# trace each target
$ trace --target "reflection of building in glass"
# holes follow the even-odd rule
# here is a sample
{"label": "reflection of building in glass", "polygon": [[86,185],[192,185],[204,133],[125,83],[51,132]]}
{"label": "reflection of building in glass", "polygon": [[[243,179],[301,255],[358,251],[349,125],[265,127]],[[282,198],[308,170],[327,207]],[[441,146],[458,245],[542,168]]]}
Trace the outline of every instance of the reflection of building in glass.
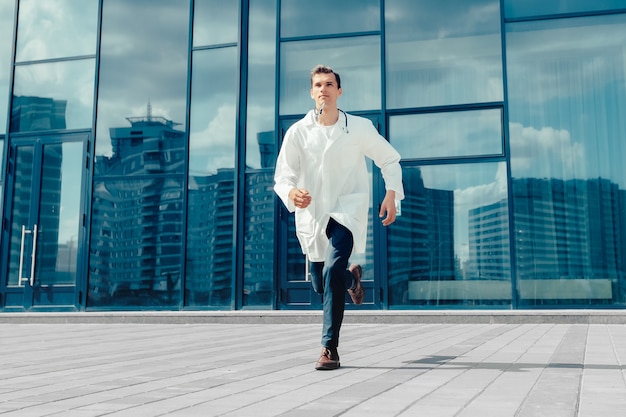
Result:
{"label": "reflection of building in glass", "polygon": [[11,131],[13,132],[66,129],[66,120],[65,116],[67,100],[56,100],[52,98],[38,97],[13,96],[11,120]]}
{"label": "reflection of building in glass", "polygon": [[95,164],[96,175],[110,174],[115,175],[129,175],[171,173],[184,173],[184,162],[186,158],[184,145],[185,133],[174,129],[179,124],[161,117],[151,116],[150,106],[148,106],[148,117],[128,117],[131,127],[116,127],[110,128],[110,135],[113,154],[110,158],[104,157]]}
{"label": "reflection of building in glass", "polygon": [[624,190],[618,190],[618,185],[606,179],[575,180],[541,179],[530,178],[513,180],[516,271],[518,279],[606,278],[611,279],[620,279],[624,278],[625,220],[623,213]]}
{"label": "reflection of building in glass", "polygon": [[[92,221],[89,291],[91,305],[116,303],[121,304],[168,305],[175,304],[180,281],[182,245],[183,204],[182,175],[172,175],[183,172],[185,141],[185,132],[174,130],[175,123],[160,117],[152,117],[149,110],[147,118],[128,118],[131,127],[110,129],[113,152],[112,157],[100,157],[95,164],[96,179],[94,186]],[[168,174],[146,177],[141,174]],[[106,181],[101,177],[107,173]]]}
{"label": "reflection of building in glass", "polygon": [[460,279],[454,254],[454,196],[452,191],[425,188],[419,167],[405,168],[403,170],[403,182],[410,186],[411,191],[402,202],[402,211],[393,227],[389,229],[389,247],[388,251],[393,258],[389,263],[390,299],[394,302],[406,302],[407,292],[407,281],[450,280]]}
{"label": "reflection of building in glass", "polygon": [[464,268],[466,279],[491,280],[510,280],[511,276],[510,267],[510,259],[508,221],[508,204],[506,199],[502,201],[469,210],[468,220],[469,224],[469,257]]}
{"label": "reflection of building in glass", "polygon": [[272,167],[255,170],[248,170],[246,174],[245,195],[245,215],[246,223],[244,227],[244,295],[247,299],[244,304],[249,305],[266,305],[271,302],[271,295],[273,291],[273,281],[272,276],[266,272],[274,270],[273,266],[275,253],[274,248],[274,219],[275,199],[273,191],[273,181],[274,171]]}
{"label": "reflection of building in glass", "polygon": [[[625,219],[623,213],[626,193],[607,179],[572,180],[526,178],[513,180],[515,267],[520,298],[536,300],[545,299],[574,303],[582,299],[615,300],[624,285],[624,254],[626,238]],[[509,265],[509,239],[507,213],[507,204],[505,200],[471,210],[469,214],[470,255],[468,272],[469,278],[509,280],[511,276]]]}
{"label": "reflection of building in glass", "polygon": [[189,176],[188,195],[187,243],[185,301],[189,305],[229,306],[232,298],[232,282],[233,272],[232,257],[234,249],[233,243],[234,215],[233,203],[234,199],[234,169],[218,169],[215,175],[195,176]]}
{"label": "reflection of building in glass", "polygon": [[39,275],[52,282],[61,282],[74,281],[66,276],[61,276],[62,272],[58,272],[56,267],[59,254],[59,241],[61,201],[62,177],[63,148],[61,144],[46,144],[44,150],[40,190],[42,194],[40,198],[40,207],[38,223],[39,231],[37,240],[38,244],[37,265]]}
{"label": "reflection of building in glass", "polygon": [[[40,284],[44,279],[46,284],[72,282],[75,271],[75,266],[67,267],[71,251],[59,245],[62,179],[63,144],[44,144],[41,165],[42,170],[38,178],[33,178],[33,170],[36,157],[33,146],[20,146],[17,152],[16,169],[20,184],[20,190],[14,194],[13,207],[13,227],[11,251],[11,259],[20,260],[20,249],[27,254],[26,247],[22,248],[20,241],[22,224],[30,231],[32,226],[29,217],[32,202],[30,193],[34,182],[39,182],[39,203],[37,225],[37,234],[36,275]],[[14,96],[11,126],[11,131],[55,129],[65,129],[66,125],[65,115],[66,101],[49,98]],[[23,265],[22,277],[28,277],[31,259],[27,256],[25,260],[29,265]],[[77,257],[74,249],[73,258]]]}
{"label": "reflection of building in glass", "polygon": [[275,253],[274,242],[274,214],[276,200],[273,189],[274,165],[276,151],[275,146],[275,131],[266,131],[257,134],[261,163],[261,169],[247,168],[245,178],[245,198],[244,207],[245,211],[244,240],[244,298],[244,305],[270,305],[273,291],[273,277],[267,271],[273,271]]}
{"label": "reflection of building in glass", "polygon": [[[62,178],[61,174],[63,155],[63,147],[58,144],[48,144],[43,147],[44,154],[42,166],[38,215],[36,222],[37,230],[36,274],[40,283],[42,278],[52,282],[61,282],[68,277],[57,272],[56,267],[61,250],[58,240],[60,230],[59,215],[61,207],[61,200]],[[33,190],[33,181],[37,182],[39,178],[33,178],[33,169],[35,161],[35,151],[33,146],[22,146],[17,150],[16,161],[16,175],[19,176],[20,188],[14,195],[12,211],[11,256],[11,272],[15,276],[10,280],[17,284],[19,272],[18,267],[20,260],[24,261],[22,268],[22,277],[31,277],[31,264],[36,261],[27,255],[32,251],[32,243],[35,238],[34,229],[30,216],[32,209],[31,191]]]}

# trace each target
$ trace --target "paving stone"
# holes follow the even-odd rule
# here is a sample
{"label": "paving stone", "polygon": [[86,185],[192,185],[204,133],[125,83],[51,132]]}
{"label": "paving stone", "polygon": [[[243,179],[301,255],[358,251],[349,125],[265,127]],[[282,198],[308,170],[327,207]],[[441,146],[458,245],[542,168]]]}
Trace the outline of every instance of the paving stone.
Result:
{"label": "paving stone", "polygon": [[490,322],[465,322],[457,318],[435,322],[436,315],[429,316],[430,322],[409,322],[405,315],[400,322],[361,322],[362,315],[344,323],[340,348],[342,367],[337,371],[319,372],[312,367],[319,354],[320,323],[311,323],[307,314],[293,322],[265,323],[239,321],[235,323],[111,322],[110,316],[98,322],[92,313],[88,323],[0,321],[0,349],[0,415],[27,417],[172,416],[275,417],[341,416],[346,417],[390,416],[467,417],[589,417],[622,415],[626,407],[626,327],[615,314],[603,321],[578,314],[549,322],[556,315],[544,314],[539,321],[517,316],[507,322],[488,315]]}

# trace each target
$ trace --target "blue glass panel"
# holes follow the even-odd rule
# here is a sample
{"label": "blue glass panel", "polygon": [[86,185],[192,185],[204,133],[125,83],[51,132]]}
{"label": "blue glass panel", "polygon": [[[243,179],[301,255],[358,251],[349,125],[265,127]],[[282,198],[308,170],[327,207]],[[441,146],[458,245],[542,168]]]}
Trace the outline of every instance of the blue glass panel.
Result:
{"label": "blue glass panel", "polygon": [[387,49],[387,108],[417,107],[497,101],[503,100],[500,12],[499,0],[442,0],[434,2],[417,2],[410,0],[386,0],[385,5],[385,26]]}
{"label": "blue glass panel", "polygon": [[104,160],[96,174],[116,174],[185,173],[185,134],[188,60],[189,16],[189,3],[172,0],[158,0],[147,2],[129,2],[122,0],[107,0],[103,5],[102,36],[96,140],[96,160]]}
{"label": "blue glass panel", "polygon": [[281,0],[281,30],[281,37],[311,36],[316,35],[371,31],[377,31],[380,27],[380,0],[357,0],[347,1],[325,0]]}
{"label": "blue glass panel", "polygon": [[77,60],[15,66],[15,72],[10,131],[15,132],[37,131],[45,130],[90,128],[92,126],[95,67],[95,59],[81,59]]}
{"label": "blue glass panel", "polygon": [[[10,68],[12,48],[12,42],[7,41],[13,38],[13,28],[15,0],[0,0],[0,39],[6,40],[0,43],[0,68]],[[10,71],[0,71],[0,213],[2,210],[3,193],[4,187],[4,134],[6,133],[10,83]],[[0,246],[2,242],[2,235],[0,235]]]}
{"label": "blue glass panel", "polygon": [[[26,198],[14,198],[10,203],[11,207],[7,207],[7,212],[10,212],[10,228],[7,243],[9,246],[9,265],[7,279],[7,286],[16,286],[21,284],[20,279],[20,260],[22,252],[25,248],[24,244],[29,246],[25,253],[32,251],[32,244],[26,241],[22,241],[22,235],[26,233],[22,226],[28,227],[32,208],[31,205],[36,203],[36,198]],[[31,145],[26,145],[15,148],[14,157],[14,175],[15,181],[13,194],[16,196],[22,195],[29,196],[33,193],[33,182],[35,179],[35,169],[34,165],[35,155],[35,147]],[[22,258],[23,271],[30,271],[32,259],[27,258],[26,261]],[[25,273],[21,276],[30,276]]]}
{"label": "blue glass panel", "polygon": [[[13,39],[13,29],[15,0],[0,0],[0,37],[3,41],[0,44],[0,68],[5,69],[10,68],[12,49],[12,42],[8,40]],[[6,133],[7,113],[7,107],[9,102],[10,76],[10,71],[4,70],[0,70],[0,134]],[[2,160],[1,156],[2,148],[0,146],[0,166]]]}
{"label": "blue glass panel", "polygon": [[222,169],[233,169],[235,162],[236,109],[238,85],[237,48],[231,47],[198,51],[194,52],[193,59],[192,91],[190,115],[190,154],[189,159],[190,175],[212,175]]}
{"label": "blue glass panel", "polygon": [[393,138],[393,144],[404,159],[489,155],[503,154],[502,143],[502,118],[500,109],[452,112],[404,115],[390,118],[390,134]]}
{"label": "blue glass panel", "polygon": [[341,86],[344,93],[339,100],[339,107],[347,111],[381,109],[381,77],[380,36],[363,36],[358,37],[291,42],[281,43],[280,94],[280,114],[302,114],[313,108],[314,103],[310,96],[311,82],[310,70],[317,64],[323,64],[332,67],[341,77]]}
{"label": "blue glass panel", "polygon": [[83,0],[79,1],[71,0],[42,1],[37,0],[20,0],[16,54],[16,62],[28,61],[86,55],[95,55],[97,46],[96,39],[98,19],[98,0]]}
{"label": "blue glass panel", "polygon": [[275,20],[276,8],[275,1],[259,0],[251,0],[250,7],[248,71],[247,116],[246,167],[255,168],[274,166],[274,159],[277,152],[276,146],[277,136],[274,131],[275,127],[276,92],[275,71],[276,51],[275,47],[276,25]]}
{"label": "blue glass panel", "polygon": [[[4,135],[0,135],[0,166],[4,167],[4,150],[5,140]],[[3,196],[4,174],[4,168],[0,173],[0,211],[2,211],[3,204],[1,203],[5,200],[3,200]],[[0,244],[1,242],[1,234],[0,236]]]}
{"label": "blue glass panel", "polygon": [[234,171],[223,169],[211,175],[189,176],[188,197],[185,297],[185,305],[191,306],[230,307],[232,299],[234,238]]}
{"label": "blue glass panel", "polygon": [[244,283],[243,306],[260,306],[271,307],[274,287],[275,253],[275,203],[276,199],[273,189],[273,180],[274,172],[273,168],[266,169],[248,170],[245,177],[245,198],[244,202],[245,208],[244,219],[245,223],[244,238]]}
{"label": "blue glass panel", "polygon": [[403,170],[406,198],[402,202],[401,215],[388,230],[389,302],[391,307],[413,306],[468,306],[497,305],[510,306],[512,297],[506,173],[505,163],[483,163],[462,165],[426,166],[404,165]]}
{"label": "blue glass panel", "polygon": [[277,150],[277,135],[275,131],[275,71],[276,1],[254,0],[250,1],[248,88],[247,107],[245,201],[244,228],[244,285],[243,306],[272,307],[274,279],[274,245],[275,195],[273,191],[273,171]]}
{"label": "blue glass panel", "polygon": [[37,242],[37,261],[35,274],[38,278],[38,282],[41,286],[68,285],[75,285],[77,277],[77,246],[82,225],[80,213],[81,205],[82,174],[84,170],[83,141],[44,145],[41,172],[41,177]]}
{"label": "blue glass panel", "polygon": [[230,307],[232,299],[234,240],[234,170],[236,155],[235,145],[238,84],[237,47],[231,47],[196,51],[193,56],[192,91],[190,115],[190,144],[188,192],[188,209],[185,296],[185,305],[193,306]]}
{"label": "blue glass panel", "polygon": [[592,1],[586,0],[569,0],[565,1],[547,0],[504,0],[504,12],[506,18],[517,18],[548,15],[555,14],[573,13],[617,10],[626,10],[626,3],[622,0],[596,0]]}
{"label": "blue glass panel", "polygon": [[207,0],[194,0],[194,13],[193,46],[203,46],[238,42],[238,32],[239,24],[238,17],[239,1]]}
{"label": "blue glass panel", "polygon": [[94,186],[90,245],[88,307],[105,306],[178,306],[180,297],[183,220],[183,178],[168,177],[151,179],[95,181]]}
{"label": "blue glass panel", "polygon": [[558,305],[623,304],[626,300],[626,244],[624,198],[626,187],[626,166],[623,161],[626,150],[626,74],[624,67],[626,55],[626,15],[548,20],[507,25],[507,55],[511,161],[516,249],[516,271],[522,304],[541,305]]}

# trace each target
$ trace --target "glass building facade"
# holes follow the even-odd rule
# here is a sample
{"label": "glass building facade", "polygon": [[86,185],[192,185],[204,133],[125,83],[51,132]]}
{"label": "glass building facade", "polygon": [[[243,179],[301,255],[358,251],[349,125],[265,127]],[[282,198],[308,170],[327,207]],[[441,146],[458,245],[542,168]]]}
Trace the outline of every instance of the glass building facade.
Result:
{"label": "glass building facade", "polygon": [[400,153],[406,194],[397,223],[386,229],[373,219],[385,190],[378,168],[370,164],[372,199],[367,251],[352,260],[364,264],[365,309],[445,309],[626,308],[626,188],[626,30],[625,0],[317,0],[0,0],[0,311],[45,311],[319,309],[322,299],[311,290],[303,256],[294,233],[294,222],[272,191],[274,164],[285,130],[311,108],[309,70],[318,63],[329,65],[342,75],[342,109],[369,119]]}

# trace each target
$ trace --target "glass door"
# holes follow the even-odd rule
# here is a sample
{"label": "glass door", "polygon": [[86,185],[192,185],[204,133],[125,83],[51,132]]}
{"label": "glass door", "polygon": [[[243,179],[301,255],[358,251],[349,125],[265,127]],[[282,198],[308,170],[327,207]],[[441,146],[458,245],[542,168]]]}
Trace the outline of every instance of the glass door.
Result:
{"label": "glass door", "polygon": [[8,269],[2,272],[6,275],[4,308],[9,309],[75,309],[80,303],[77,285],[83,228],[83,199],[85,162],[83,157],[89,136],[85,133],[59,136],[19,138],[14,140],[9,148],[8,197],[7,213],[8,251]]}

